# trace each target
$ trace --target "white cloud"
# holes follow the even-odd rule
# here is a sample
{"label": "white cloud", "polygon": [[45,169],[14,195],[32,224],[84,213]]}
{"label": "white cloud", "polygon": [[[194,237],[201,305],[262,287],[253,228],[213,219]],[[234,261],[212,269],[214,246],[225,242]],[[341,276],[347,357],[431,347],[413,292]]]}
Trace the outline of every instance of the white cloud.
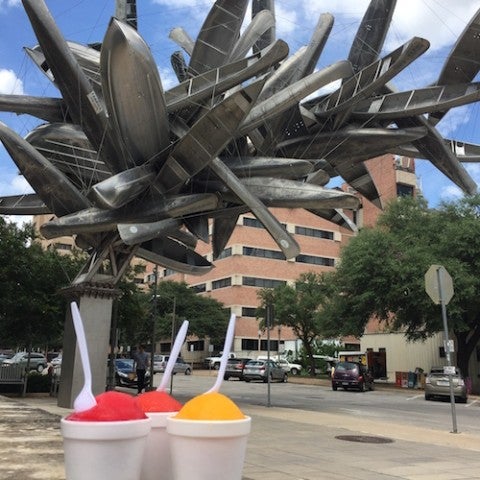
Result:
{"label": "white cloud", "polygon": [[31,193],[35,192],[23,176],[18,174],[9,174],[4,176],[4,180],[0,181],[0,193],[2,196],[9,195],[18,195]]}
{"label": "white cloud", "polygon": [[13,7],[20,6],[21,4],[21,0],[0,0],[0,9],[2,9],[6,7]]}
{"label": "white cloud", "polygon": [[25,93],[24,92],[23,84],[22,80],[18,78],[13,70],[0,69],[0,94],[16,94],[20,95]]}
{"label": "white cloud", "polygon": [[17,226],[21,227],[28,223],[34,222],[33,221],[33,217],[31,216],[19,216],[7,215],[3,217],[5,218],[7,222],[11,222],[16,224]]}
{"label": "white cloud", "polygon": [[471,116],[471,111],[467,105],[459,107],[449,110],[449,111],[438,125],[438,129],[443,136],[448,138],[452,136],[458,129],[464,126],[469,124]]}
{"label": "white cloud", "polygon": [[391,29],[394,35],[390,36],[390,42],[394,41],[395,35],[400,41],[397,46],[414,36],[419,36],[428,39],[430,43],[430,51],[435,51],[453,44],[458,36],[466,26],[470,19],[478,9],[478,0],[458,0],[454,2],[450,0],[426,0],[411,2],[398,2],[392,22]]}
{"label": "white cloud", "polygon": [[443,187],[440,192],[440,199],[443,201],[454,201],[458,200],[464,196],[464,194],[461,190],[461,189],[454,185],[450,185]]}
{"label": "white cloud", "polygon": [[171,68],[159,68],[159,73],[161,78],[162,84],[164,91],[168,90],[173,87],[179,84],[177,77]]}
{"label": "white cloud", "polygon": [[[33,193],[33,189],[31,187],[22,175],[15,174],[13,175],[9,174],[1,177],[4,179],[0,182],[0,193],[2,196],[19,195],[24,194]],[[4,215],[4,217],[7,221],[12,222],[20,226],[32,222],[33,218],[32,216]]]}

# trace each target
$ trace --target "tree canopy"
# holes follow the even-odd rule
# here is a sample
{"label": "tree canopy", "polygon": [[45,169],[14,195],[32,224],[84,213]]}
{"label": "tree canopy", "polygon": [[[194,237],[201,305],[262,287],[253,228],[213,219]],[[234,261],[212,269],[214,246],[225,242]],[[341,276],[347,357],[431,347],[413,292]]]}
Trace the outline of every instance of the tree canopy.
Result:
{"label": "tree canopy", "polygon": [[[197,293],[184,282],[163,281],[158,284],[156,294],[156,307],[157,316],[156,330],[158,337],[172,338],[172,319],[175,314],[175,321],[174,330],[178,330],[183,320],[189,320],[188,335],[195,335],[199,338],[209,337],[211,342],[216,346],[223,346],[228,323],[229,312],[224,308],[223,304],[212,298]],[[153,302],[154,290],[152,288],[151,297]]]}
{"label": "tree canopy", "polygon": [[[320,337],[324,337],[325,331],[324,326],[324,307],[328,300],[331,290],[330,283],[326,281],[326,274],[320,274],[312,272],[300,274],[294,285],[281,285],[273,289],[259,289],[258,296],[261,302],[261,309],[260,314],[264,315],[265,308],[269,304],[273,305],[274,314],[273,325],[283,325],[291,327],[296,336],[301,340],[308,359],[310,373],[315,374],[315,360],[313,356],[316,352],[316,340]],[[261,326],[265,327],[265,323],[261,322]]]}
{"label": "tree canopy", "polygon": [[480,338],[480,196],[474,196],[452,203],[443,203],[435,210],[429,209],[424,199],[402,198],[389,205],[375,227],[362,229],[341,252],[341,263],[331,279],[336,293],[328,307],[328,315],[330,326],[337,325],[339,334],[361,336],[368,321],[374,316],[394,330],[403,331],[410,340],[424,338],[443,330],[440,307],[434,304],[425,291],[425,273],[432,264],[443,265],[452,277],[455,293],[448,305],[448,327],[457,339],[457,364],[468,376],[468,361]]}
{"label": "tree canopy", "polygon": [[66,300],[60,292],[62,287],[66,287],[74,277],[80,265],[78,258],[68,255],[62,255],[53,250],[45,250],[36,242],[33,226],[29,225],[20,227],[0,217],[0,285],[0,329],[2,333],[2,343],[12,347],[24,347],[52,345],[61,345],[61,338],[63,330]]}

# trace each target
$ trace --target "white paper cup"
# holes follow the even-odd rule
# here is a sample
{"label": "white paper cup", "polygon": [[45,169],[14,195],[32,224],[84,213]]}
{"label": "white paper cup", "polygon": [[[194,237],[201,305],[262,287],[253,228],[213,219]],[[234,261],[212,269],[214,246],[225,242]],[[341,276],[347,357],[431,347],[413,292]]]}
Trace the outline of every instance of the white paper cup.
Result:
{"label": "white paper cup", "polygon": [[144,453],[144,458],[142,463],[141,480],[174,480],[172,470],[170,448],[170,439],[166,430],[167,418],[178,412],[146,412],[145,414],[152,420],[152,427],[148,436]]}
{"label": "white paper cup", "polygon": [[71,421],[64,418],[61,421],[61,431],[63,438],[66,480],[139,480],[147,437],[151,428],[151,418],[135,420],[105,422]]}
{"label": "white paper cup", "polygon": [[173,417],[167,417],[167,431],[170,437],[170,446],[172,458],[173,478],[177,480],[241,480],[246,451],[247,441],[251,426],[251,417],[239,420],[211,421],[177,419]]}

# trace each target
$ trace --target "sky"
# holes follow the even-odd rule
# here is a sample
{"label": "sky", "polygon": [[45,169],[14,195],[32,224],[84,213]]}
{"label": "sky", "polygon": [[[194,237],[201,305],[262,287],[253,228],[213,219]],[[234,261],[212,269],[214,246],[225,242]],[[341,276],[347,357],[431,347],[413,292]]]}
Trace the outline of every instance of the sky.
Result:
{"label": "sky", "polygon": [[[388,54],[414,36],[425,38],[430,42],[430,49],[391,82],[400,90],[425,87],[436,81],[444,63],[457,38],[480,7],[480,0],[398,0],[382,55]],[[307,44],[321,13],[331,13],[335,19],[333,28],[317,66],[321,69],[339,60],[346,59],[352,42],[369,2],[365,0],[275,0],[277,37],[289,43],[290,55]],[[17,0],[0,0],[0,94],[22,94],[38,96],[59,96],[50,83],[24,52],[23,48],[35,46],[37,42],[21,2]],[[176,27],[183,27],[194,40],[214,1],[208,0],[137,0],[138,30],[151,49],[158,66],[164,90],[175,86],[177,81],[170,66],[170,55],[179,48],[169,37],[169,32]],[[115,0],[45,0],[65,39],[85,43],[102,41],[110,19],[115,13]],[[480,144],[480,103],[452,109],[437,126],[443,136],[470,143]],[[439,202],[455,200],[463,194],[451,181],[440,173],[429,161],[422,160],[415,163],[420,187],[430,206],[435,207]],[[0,144],[0,196],[27,193],[33,191],[18,171],[5,149]],[[42,122],[30,116],[0,112],[0,120],[23,136]],[[466,164],[466,168],[475,181],[480,185],[480,167],[476,164]],[[246,18],[250,19],[250,9]]]}

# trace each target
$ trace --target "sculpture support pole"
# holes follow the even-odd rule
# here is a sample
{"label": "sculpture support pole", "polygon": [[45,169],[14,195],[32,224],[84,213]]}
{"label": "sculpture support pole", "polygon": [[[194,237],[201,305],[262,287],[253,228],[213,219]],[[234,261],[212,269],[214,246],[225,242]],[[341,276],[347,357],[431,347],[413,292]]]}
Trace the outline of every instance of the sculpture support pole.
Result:
{"label": "sculpture support pole", "polygon": [[[107,374],[107,362],[110,345],[110,329],[113,299],[121,292],[110,283],[95,282],[81,283],[68,287],[62,291],[69,301],[76,301],[79,307],[86,335],[92,372],[92,388],[94,395],[104,392],[106,388]],[[57,404],[61,407],[72,408],[74,400],[83,386],[84,377],[77,346],[70,308],[66,308],[66,312],[63,346],[61,374]]]}

